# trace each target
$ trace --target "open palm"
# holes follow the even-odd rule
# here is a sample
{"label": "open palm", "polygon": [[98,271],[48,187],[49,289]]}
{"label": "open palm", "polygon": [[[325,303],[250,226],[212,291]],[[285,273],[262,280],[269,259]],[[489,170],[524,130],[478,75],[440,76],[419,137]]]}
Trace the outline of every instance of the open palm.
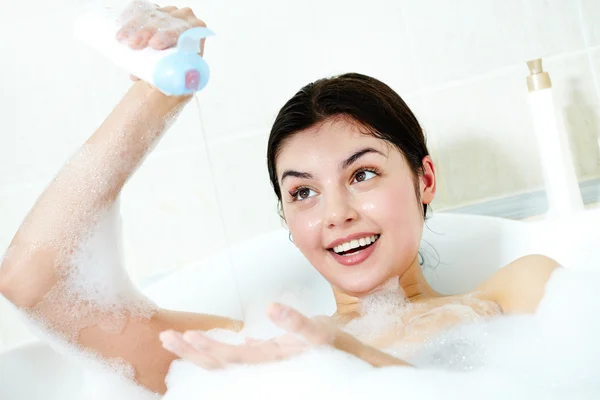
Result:
{"label": "open palm", "polygon": [[312,346],[329,345],[350,353],[348,346],[361,346],[360,342],[351,336],[341,331],[326,318],[321,317],[313,318],[306,317],[294,309],[278,304],[273,304],[268,311],[269,318],[279,327],[287,331],[284,335],[267,340],[261,341],[251,339],[240,345],[227,344],[210,338],[200,331],[189,331],[182,333],[171,331],[162,332],[160,337],[164,347],[180,357],[207,369],[221,368],[231,364],[256,364],[276,361],[298,355]]}

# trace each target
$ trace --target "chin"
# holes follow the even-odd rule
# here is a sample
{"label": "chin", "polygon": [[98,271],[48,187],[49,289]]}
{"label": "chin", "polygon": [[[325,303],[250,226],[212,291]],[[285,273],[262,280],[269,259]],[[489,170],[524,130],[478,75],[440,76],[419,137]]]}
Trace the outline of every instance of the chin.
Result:
{"label": "chin", "polygon": [[341,279],[336,286],[339,289],[345,293],[354,297],[363,297],[376,292],[383,287],[390,281],[391,277],[387,276],[380,276],[375,275],[371,276],[363,276],[359,278],[351,279]]}

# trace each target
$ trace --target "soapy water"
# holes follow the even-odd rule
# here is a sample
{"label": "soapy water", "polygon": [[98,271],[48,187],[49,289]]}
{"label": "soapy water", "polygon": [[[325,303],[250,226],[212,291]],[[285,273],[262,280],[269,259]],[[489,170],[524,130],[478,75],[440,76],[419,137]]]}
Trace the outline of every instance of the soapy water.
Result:
{"label": "soapy water", "polygon": [[[554,273],[548,284],[545,296],[535,315],[505,316],[465,323],[439,334],[421,346],[411,357],[406,359],[418,368],[390,367],[377,369],[355,358],[330,348],[316,349],[295,358],[272,364],[253,366],[237,366],[215,371],[205,371],[185,361],[174,361],[167,379],[168,390],[164,400],[183,400],[195,395],[199,398],[224,399],[251,395],[263,398],[346,398],[355,399],[372,398],[469,399],[494,398],[529,399],[533,398],[556,399],[591,399],[600,397],[600,345],[597,338],[600,334],[600,300],[596,290],[600,284],[600,272],[564,268]],[[240,342],[241,334],[229,334],[220,339],[233,343]],[[390,354],[405,353],[401,346],[386,349]]]}

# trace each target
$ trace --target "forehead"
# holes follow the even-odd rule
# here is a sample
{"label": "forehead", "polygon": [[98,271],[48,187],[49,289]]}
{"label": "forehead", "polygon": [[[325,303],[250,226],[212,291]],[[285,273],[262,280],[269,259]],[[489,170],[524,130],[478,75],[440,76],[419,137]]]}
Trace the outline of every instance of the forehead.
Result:
{"label": "forehead", "polygon": [[337,163],[346,158],[352,152],[365,147],[371,147],[387,155],[392,151],[392,147],[386,142],[373,136],[363,127],[349,119],[339,117],[330,119],[294,134],[284,142],[276,162],[278,172],[283,168],[295,166],[300,167],[312,162],[326,163],[331,162]]}

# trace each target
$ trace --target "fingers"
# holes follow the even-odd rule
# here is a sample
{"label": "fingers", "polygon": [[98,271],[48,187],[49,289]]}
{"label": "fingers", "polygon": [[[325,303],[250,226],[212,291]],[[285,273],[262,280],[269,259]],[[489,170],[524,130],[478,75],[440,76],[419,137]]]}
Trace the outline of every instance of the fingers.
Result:
{"label": "fingers", "polygon": [[198,331],[189,331],[183,334],[184,340],[194,345],[197,349],[201,349],[206,354],[224,364],[253,364],[274,361],[288,356],[299,350],[291,346],[281,347],[273,341],[258,341],[251,344],[247,343],[242,345],[233,345],[217,341],[210,338]]}
{"label": "fingers", "polygon": [[184,32],[188,28],[181,28],[173,30],[165,30],[159,31],[149,40],[148,44],[153,48],[159,50],[167,49],[176,45],[180,34]]}
{"label": "fingers", "polygon": [[223,367],[222,363],[205,353],[200,351],[191,344],[183,339],[183,335],[181,333],[173,331],[165,331],[160,334],[160,338],[164,348],[169,351],[175,354],[181,358],[190,361],[199,366],[206,369],[215,369]]}
{"label": "fingers", "polygon": [[161,340],[165,348],[182,358],[190,361],[206,369],[212,369],[224,367],[233,364],[254,364],[277,361],[302,353],[306,348],[306,343],[298,339],[296,335],[289,335],[265,341],[253,341],[240,345],[233,345],[213,340],[200,331],[189,331],[182,334],[171,331],[161,333]]}
{"label": "fingers", "polygon": [[219,342],[208,337],[201,331],[188,331],[182,334],[174,331],[165,331],[159,335],[164,348],[183,359],[190,361],[199,366],[206,369],[217,369],[233,364],[254,364],[277,361],[302,353],[308,347],[307,343],[295,334],[290,333],[270,340],[262,341],[247,339],[245,344],[235,345]]}
{"label": "fingers", "polygon": [[205,27],[206,25],[202,20],[198,19],[190,8],[183,8],[179,9],[173,6],[161,7],[146,2],[138,1],[132,4],[121,16],[119,20],[122,22],[122,27],[118,31],[116,35],[117,40],[122,41],[126,41],[129,46],[134,49],[142,49],[149,46],[156,49],[161,50],[175,46],[180,35],[189,28],[196,27]]}
{"label": "fingers", "polygon": [[150,39],[154,36],[156,32],[156,28],[150,27],[142,28],[133,34],[129,36],[128,41],[129,46],[134,49],[142,49],[148,46]]}
{"label": "fingers", "polygon": [[177,10],[177,7],[173,6],[167,6],[165,7],[158,7],[157,10],[163,12],[167,13],[171,13]]}
{"label": "fingers", "polygon": [[136,25],[135,21],[129,21],[126,23],[122,24],[121,28],[117,31],[116,36],[117,41],[122,41],[128,39],[130,35],[136,31],[136,29],[137,25]]}
{"label": "fingers", "polygon": [[195,19],[195,16],[191,8],[187,7],[179,9],[175,9],[169,13],[174,17],[186,20],[189,18],[194,17]]}
{"label": "fingers", "polygon": [[249,345],[253,345],[263,342],[260,340],[255,339],[248,337],[246,338],[245,339],[245,343]]}
{"label": "fingers", "polygon": [[276,325],[288,331],[300,335],[306,339],[310,344],[317,345],[331,344],[334,340],[334,336],[332,331],[327,323],[310,319],[292,308],[279,304],[273,304],[268,311],[269,316]]}
{"label": "fingers", "polygon": [[196,349],[200,350],[224,363],[242,363],[244,360],[244,355],[242,351],[236,351],[238,346],[235,346],[219,342],[209,338],[202,333],[197,331],[189,331],[184,333],[184,340],[193,345]]}

